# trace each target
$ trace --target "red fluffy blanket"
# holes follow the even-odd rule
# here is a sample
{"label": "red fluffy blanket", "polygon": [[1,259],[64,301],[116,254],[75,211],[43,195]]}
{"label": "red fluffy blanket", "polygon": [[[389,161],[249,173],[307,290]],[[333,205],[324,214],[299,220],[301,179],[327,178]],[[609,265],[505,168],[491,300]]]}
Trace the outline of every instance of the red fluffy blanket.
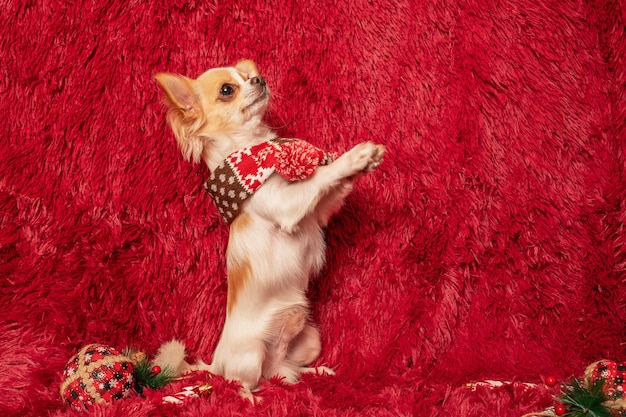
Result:
{"label": "red fluffy blanket", "polygon": [[[111,1],[0,1],[0,130],[0,415],[197,416],[203,415],[342,416],[373,415],[515,416],[549,407],[558,391],[541,383],[546,374],[563,381],[600,358],[626,360],[626,206],[626,154],[626,2],[622,0],[561,0],[473,1],[423,0],[322,2],[306,0],[237,1]],[[194,77],[211,67],[232,64],[241,58],[255,59],[274,94],[267,120],[281,137],[299,137],[326,151],[345,151],[358,142],[372,140],[388,147],[382,167],[359,180],[343,211],[331,222],[327,234],[327,266],[310,285],[313,317],[322,332],[323,351],[317,364],[334,367],[337,376],[310,376],[290,387],[275,379],[263,383],[257,406],[239,399],[235,383],[212,378],[213,392],[175,406],[161,404],[160,398],[182,388],[184,381],[82,412],[71,411],[59,398],[60,377],[67,360],[88,343],[103,343],[121,349],[129,345],[153,354],[161,343],[176,337],[186,343],[190,357],[209,361],[224,320],[226,295],[224,251],[229,233],[202,185],[209,175],[206,167],[184,162],[168,125],[153,74],[164,70]]]}

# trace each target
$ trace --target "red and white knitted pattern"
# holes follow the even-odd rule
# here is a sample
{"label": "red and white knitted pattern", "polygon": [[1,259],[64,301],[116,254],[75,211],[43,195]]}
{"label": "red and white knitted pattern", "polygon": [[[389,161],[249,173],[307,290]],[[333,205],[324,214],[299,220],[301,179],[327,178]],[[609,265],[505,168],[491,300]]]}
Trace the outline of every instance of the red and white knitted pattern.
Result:
{"label": "red and white knitted pattern", "polygon": [[319,165],[328,165],[334,159],[331,155],[305,141],[297,139],[275,139],[251,147],[242,149],[232,153],[211,173],[211,178],[204,184],[223,218],[227,223],[231,223],[239,213],[245,200],[251,196],[274,172],[291,181],[298,181],[308,179]]}

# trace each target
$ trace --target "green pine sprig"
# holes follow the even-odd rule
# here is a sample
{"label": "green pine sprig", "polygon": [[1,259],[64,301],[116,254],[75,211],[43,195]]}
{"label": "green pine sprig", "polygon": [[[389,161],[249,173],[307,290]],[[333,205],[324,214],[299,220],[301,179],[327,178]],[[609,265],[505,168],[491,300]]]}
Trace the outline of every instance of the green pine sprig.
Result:
{"label": "green pine sprig", "polygon": [[570,385],[565,385],[560,399],[561,403],[565,405],[566,411],[565,417],[612,417],[610,410],[603,404],[607,399],[603,391],[605,380],[601,378],[597,378],[592,384],[589,380],[586,388],[579,379],[574,379]]}
{"label": "green pine sprig", "polygon": [[146,359],[136,364],[134,371],[136,382],[136,389],[140,394],[145,386],[151,389],[158,389],[162,388],[171,382],[175,377],[174,373],[168,368],[163,368],[157,375],[152,371],[153,365]]}
{"label": "green pine sprig", "polygon": [[153,366],[148,360],[146,355],[131,347],[127,347],[122,352],[125,356],[132,357],[134,353],[139,353],[139,360],[134,363],[135,390],[141,395],[145,386],[151,389],[158,389],[162,388],[171,382],[176,378],[175,372],[166,367],[156,374],[153,371]]}

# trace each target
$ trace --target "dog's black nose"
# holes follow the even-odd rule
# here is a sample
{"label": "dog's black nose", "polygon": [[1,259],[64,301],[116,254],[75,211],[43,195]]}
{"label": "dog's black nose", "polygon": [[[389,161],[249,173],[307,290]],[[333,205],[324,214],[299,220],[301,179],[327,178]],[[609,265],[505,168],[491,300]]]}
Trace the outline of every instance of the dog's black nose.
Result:
{"label": "dog's black nose", "polygon": [[263,77],[259,76],[256,76],[251,79],[250,80],[251,84],[260,84],[261,86],[265,86],[266,84],[265,80]]}

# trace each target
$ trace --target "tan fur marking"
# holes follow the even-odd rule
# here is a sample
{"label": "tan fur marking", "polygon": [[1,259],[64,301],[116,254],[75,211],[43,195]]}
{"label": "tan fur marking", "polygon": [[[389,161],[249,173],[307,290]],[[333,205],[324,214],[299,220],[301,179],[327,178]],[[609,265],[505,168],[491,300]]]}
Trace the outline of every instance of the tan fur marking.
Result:
{"label": "tan fur marking", "polygon": [[237,99],[239,95],[239,89],[240,83],[235,79],[230,71],[223,69],[214,69],[200,76],[196,81],[197,85],[202,92],[202,97],[208,100],[208,103],[212,104],[219,101],[219,94],[221,87],[225,84],[231,84],[237,87],[234,99]]}
{"label": "tan fur marking", "polygon": [[252,217],[248,214],[243,212],[233,220],[230,226],[230,235],[236,234],[246,229],[251,226],[252,221]]}
{"label": "tan fur marking", "polygon": [[[248,259],[235,257],[237,256],[229,252],[228,257],[228,283],[227,306],[227,310],[230,315],[237,302],[239,294],[246,283],[251,276],[252,272],[250,263]],[[245,213],[241,213],[232,223],[230,227],[230,240],[234,239],[237,234],[249,227],[252,222],[251,216]]]}
{"label": "tan fur marking", "polygon": [[243,260],[243,262],[232,265],[228,272],[228,283],[227,306],[228,313],[231,314],[237,302],[238,297],[241,290],[244,286],[246,282],[250,277],[251,273],[251,268],[249,263],[247,260]]}
{"label": "tan fur marking", "polygon": [[[203,110],[203,124],[201,128],[203,133],[226,132],[231,131],[239,125],[234,122],[230,114],[237,111],[241,106],[242,97],[240,93],[241,86],[239,82],[233,77],[232,73],[224,69],[214,69],[200,76],[195,82],[200,94]],[[232,84],[236,89],[232,97],[229,101],[220,100],[220,89],[225,84]]]}

